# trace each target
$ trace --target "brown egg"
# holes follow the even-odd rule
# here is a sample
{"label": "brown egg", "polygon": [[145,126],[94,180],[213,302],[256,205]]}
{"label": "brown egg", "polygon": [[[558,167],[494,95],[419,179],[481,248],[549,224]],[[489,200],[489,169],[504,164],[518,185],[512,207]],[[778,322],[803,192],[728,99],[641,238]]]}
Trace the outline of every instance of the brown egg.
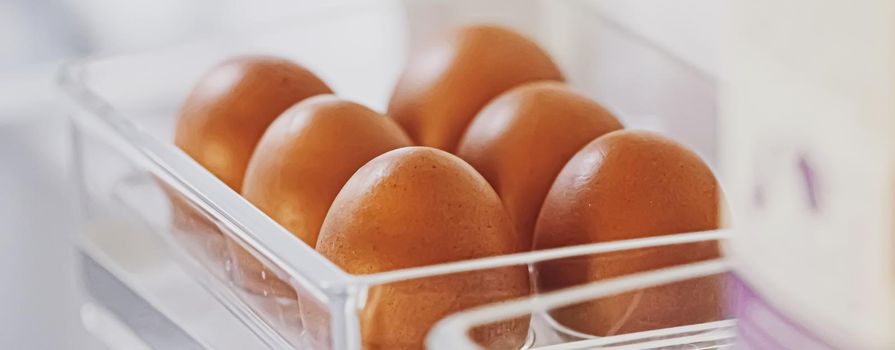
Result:
{"label": "brown egg", "polygon": [[308,70],[287,60],[264,56],[244,56],[225,61],[205,75],[191,93],[182,107],[175,131],[175,144],[235,191],[239,191],[243,181],[243,176],[250,157],[259,139],[273,120],[289,107],[310,96],[332,93],[328,86]]}
{"label": "brown egg", "polygon": [[[647,132],[622,130],[607,134],[591,142],[573,157],[558,175],[543,204],[534,235],[534,249],[542,249],[715,229],[719,228],[719,211],[721,198],[718,185],[712,172],[697,155],[681,145],[659,135]],[[602,336],[691,324],[721,319],[721,278],[713,276],[623,294],[554,310],[550,313],[559,323],[576,331]],[[541,263],[536,266],[536,289],[543,292],[622,275],[720,257],[716,242],[701,242],[692,244],[625,251],[582,258],[575,258]]]}
{"label": "brown egg", "polygon": [[547,53],[530,40],[511,30],[493,25],[472,25],[452,32],[412,55],[394,90],[387,113],[397,120],[417,144],[453,152],[467,125],[484,105],[501,93],[519,84],[540,80],[564,80],[562,75]]}
{"label": "brown egg", "polygon": [[574,92],[563,83],[555,82],[535,82],[518,86],[502,94],[487,105],[476,117],[468,128],[457,149],[457,155],[468,162],[482,174],[495,189],[515,224],[516,230],[530,247],[531,238],[541,205],[556,176],[571,157],[587,143],[604,134],[622,128],[621,123],[609,112],[597,103]]}
{"label": "brown egg", "polygon": [[[429,147],[409,147],[388,152],[367,163],[350,179],[335,200],[322,226],[316,250],[350,274],[367,274],[524,251],[528,249],[513,231],[512,224],[495,192],[471,166],[451,154]],[[412,280],[372,287],[360,316],[363,342],[366,349],[422,349],[424,337],[435,322],[449,314],[474,306],[527,295],[529,291],[527,268],[509,267]],[[474,336],[483,343],[518,347],[524,342],[528,328],[528,318],[489,325],[474,331]]]}
{"label": "brown egg", "polygon": [[[175,127],[175,144],[232,189],[240,191],[245,170],[253,150],[264,131],[277,116],[294,104],[308,97],[332,92],[327,85],[305,68],[284,59],[266,56],[243,56],[230,59],[216,66],[199,81],[183,105]],[[219,228],[208,217],[175,191],[162,183],[162,188],[171,200],[173,228],[176,236],[194,255],[210,262],[209,266],[223,266],[233,249],[222,236]]]}
{"label": "brown egg", "polygon": [[[332,95],[321,95],[304,100],[291,108],[273,122],[261,139],[248,166],[242,188],[244,197],[311,247],[315,247],[319,229],[328,210],[339,191],[355,171],[371,159],[390,150],[410,145],[410,140],[394,121],[362,105],[340,99]],[[253,290],[291,297],[291,287],[273,278],[273,274],[236,244],[230,244],[235,263],[234,271],[241,283]]]}
{"label": "brown egg", "polygon": [[259,143],[247,169],[242,192],[243,196],[310,246],[316,246],[318,232],[331,203],[349,178],[362,166],[372,159],[388,151],[410,145],[410,140],[394,121],[362,105],[340,99],[332,95],[322,95],[305,100],[287,111],[270,126]]}

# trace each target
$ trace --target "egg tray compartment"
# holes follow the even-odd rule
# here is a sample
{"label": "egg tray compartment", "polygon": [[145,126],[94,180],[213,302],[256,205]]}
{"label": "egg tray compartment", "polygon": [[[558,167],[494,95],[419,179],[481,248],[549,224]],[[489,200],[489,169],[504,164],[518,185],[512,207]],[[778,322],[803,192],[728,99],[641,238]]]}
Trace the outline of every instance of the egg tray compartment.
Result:
{"label": "egg tray compartment", "polygon": [[[658,130],[692,147],[712,164],[714,160],[715,90],[712,78],[600,14],[589,1],[492,1],[484,4],[474,1],[409,0],[405,1],[351,1],[337,5],[330,5],[253,28],[202,41],[151,52],[91,58],[71,64],[61,74],[61,84],[75,102],[72,114],[75,138],[74,160],[87,226],[116,222],[148,229],[162,239],[173,257],[271,348],[306,347],[309,336],[294,315],[294,301],[265,291],[248,293],[234,283],[230,256],[220,236],[201,234],[203,230],[226,235],[264,263],[271,277],[278,277],[318,307],[328,319],[323,327],[325,346],[337,349],[359,349],[360,335],[357,310],[371,285],[509,265],[526,265],[546,255],[536,252],[362,276],[346,274],[262,214],[171,144],[174,119],[180,104],[201,73],[222,59],[241,53],[268,53],[296,60],[319,74],[339,95],[382,111],[409,48],[421,38],[466,22],[487,22],[505,25],[527,34],[549,50],[575,88],[605,104],[630,127]],[[171,210],[179,207],[196,226],[177,226]],[[561,254],[588,255],[591,245],[555,250]],[[357,60],[356,52],[365,52],[364,60]]]}
{"label": "egg tray compartment", "polygon": [[[536,334],[546,335],[548,339],[535,339],[530,349],[555,350],[602,349],[623,350],[635,349],[694,350],[734,349],[736,344],[736,319],[727,319],[710,322],[601,337],[578,333],[556,322],[550,315],[552,310],[601,300],[625,293],[644,291],[648,293],[654,289],[677,283],[687,283],[704,278],[717,278],[725,282],[725,288],[729,292],[725,299],[725,308],[739,295],[732,287],[734,283],[729,264],[723,259],[705,261],[648,271],[578,285],[564,289],[466,310],[449,316],[439,321],[427,337],[427,344],[436,349],[482,349],[482,345],[469,336],[471,330],[481,325],[519,317],[531,317]],[[637,244],[637,240],[615,242],[616,246],[602,245],[609,251],[622,251],[624,245]]]}

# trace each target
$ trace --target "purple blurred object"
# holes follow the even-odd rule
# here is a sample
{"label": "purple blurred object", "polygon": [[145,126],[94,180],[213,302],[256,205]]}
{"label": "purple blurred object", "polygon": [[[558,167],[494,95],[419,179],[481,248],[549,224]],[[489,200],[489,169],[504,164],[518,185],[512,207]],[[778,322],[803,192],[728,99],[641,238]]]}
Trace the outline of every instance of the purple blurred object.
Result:
{"label": "purple blurred object", "polygon": [[737,319],[737,349],[774,350],[802,349],[821,350],[831,350],[836,349],[817,335],[784,314],[768,302],[745,282],[734,274],[730,274],[728,299],[730,310]]}

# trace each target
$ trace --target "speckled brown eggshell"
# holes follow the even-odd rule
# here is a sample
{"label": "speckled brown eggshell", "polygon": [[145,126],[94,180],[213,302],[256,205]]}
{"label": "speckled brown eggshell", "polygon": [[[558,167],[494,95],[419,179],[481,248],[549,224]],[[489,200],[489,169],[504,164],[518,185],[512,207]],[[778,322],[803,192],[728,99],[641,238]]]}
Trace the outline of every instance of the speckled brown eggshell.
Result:
{"label": "speckled brown eggshell", "polygon": [[[385,153],[366,164],[351,178],[336,198],[322,226],[316,250],[350,274],[367,274],[519,252],[528,249],[514,232],[512,224],[495,192],[473,168],[457,157],[437,149],[425,147],[408,147]],[[425,335],[435,322],[447,315],[470,307],[525,295],[529,293],[528,275],[525,267],[502,268],[411,280],[372,287],[360,316],[364,349],[422,349]],[[473,331],[473,336],[482,343],[517,347],[524,342],[528,328],[528,318],[494,324]]]}
{"label": "speckled brown eggshell", "polygon": [[460,143],[456,154],[468,162],[482,174],[496,190],[516,226],[516,231],[530,244],[536,220],[545,196],[557,175],[570,158],[587,143],[604,134],[622,128],[622,124],[608,111],[596,102],[575,92],[562,82],[535,82],[521,85],[502,94],[487,105],[476,117],[470,125]]}
{"label": "speckled brown eggshell", "polygon": [[509,29],[491,25],[473,25],[457,29],[419,49],[413,53],[394,90],[387,113],[398,122],[418,145],[433,147],[453,152],[467,125],[484,105],[501,93],[521,83],[542,80],[563,80],[562,74],[547,53],[531,40]]}
{"label": "speckled brown eggshell", "polygon": [[175,129],[175,144],[235,191],[240,191],[246,167],[256,145],[264,132],[274,119],[291,106],[308,97],[332,92],[328,86],[310,71],[285,59],[267,56],[241,56],[226,61],[215,67],[201,79],[183,104]]}
{"label": "speckled brown eggshell", "polygon": [[[231,58],[215,66],[201,78],[182,105],[175,127],[174,144],[235,191],[240,191],[244,175],[250,156],[263,133],[275,118],[292,105],[308,97],[332,92],[328,86],[306,68],[284,59],[270,56],[249,55]],[[228,250],[233,250],[223,237],[219,228],[177,192],[163,184],[163,188],[171,200],[174,231],[179,239],[187,244],[199,257],[210,257],[212,264],[223,266],[230,257]],[[295,294],[290,290],[277,290],[275,294]]]}
{"label": "speckled brown eggshell", "polygon": [[[355,172],[368,161],[385,152],[410,145],[410,140],[394,121],[364,106],[329,95],[319,95],[302,101],[286,111],[272,123],[261,139],[247,168],[242,193],[245,198],[311,247],[315,247],[319,229],[330,206],[341,188]],[[234,262],[233,268],[237,281],[255,292],[292,295],[288,285],[275,279],[270,270],[232,241],[229,245]]]}
{"label": "speckled brown eggshell", "polygon": [[360,104],[340,99],[332,95],[321,95],[306,100],[289,109],[270,126],[259,143],[248,167],[242,191],[243,196],[310,246],[315,246],[319,229],[333,200],[350,177],[362,166],[372,159],[391,150],[411,145],[410,140],[394,121]]}
{"label": "speckled brown eggshell", "polygon": [[[719,228],[719,209],[722,205],[718,184],[711,170],[697,155],[683,146],[662,136],[650,132],[623,130],[607,134],[588,144],[572,158],[559,174],[546,197],[535,229],[534,249],[543,249],[715,229]],[[722,318],[721,304],[722,280],[720,276],[711,276],[622,294],[553,310],[549,313],[558,323],[575,331],[602,336],[642,331],[718,320]],[[720,257],[717,242],[700,242],[683,245],[623,251],[595,256],[546,262],[536,265],[536,287],[541,293],[597,280]]]}

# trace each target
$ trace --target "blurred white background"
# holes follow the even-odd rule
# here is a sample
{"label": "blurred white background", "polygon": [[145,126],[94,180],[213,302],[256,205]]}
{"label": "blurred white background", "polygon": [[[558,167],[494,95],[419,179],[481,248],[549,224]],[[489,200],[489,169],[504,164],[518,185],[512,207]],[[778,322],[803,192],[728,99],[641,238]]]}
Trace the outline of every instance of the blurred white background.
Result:
{"label": "blurred white background", "polygon": [[[264,0],[248,1],[226,0],[2,0],[0,4],[0,277],[0,349],[93,349],[108,346],[92,338],[82,327],[80,312],[82,296],[79,291],[72,237],[77,227],[77,208],[68,168],[68,140],[65,99],[56,89],[54,77],[62,63],[91,53],[142,50],[201,38],[222,30],[249,26],[287,16],[322,4],[309,0]],[[597,4],[611,17],[642,35],[656,41],[674,55],[712,76],[717,76],[718,19],[725,6],[722,0],[595,0]]]}

